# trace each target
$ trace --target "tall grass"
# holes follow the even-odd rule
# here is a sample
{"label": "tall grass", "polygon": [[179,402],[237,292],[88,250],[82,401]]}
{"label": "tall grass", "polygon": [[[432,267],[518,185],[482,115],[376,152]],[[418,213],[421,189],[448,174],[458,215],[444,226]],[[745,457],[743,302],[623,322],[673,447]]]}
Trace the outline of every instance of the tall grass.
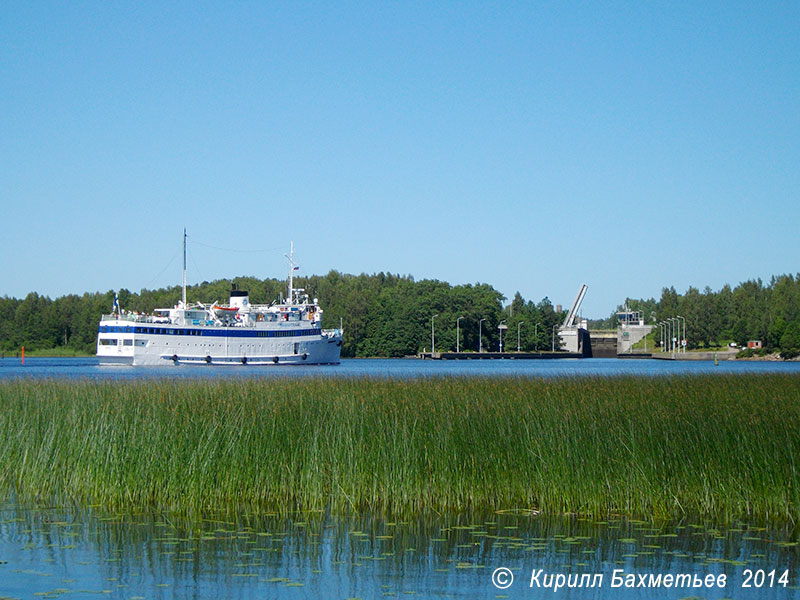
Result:
{"label": "tall grass", "polygon": [[662,516],[696,513],[723,518],[749,515],[760,518],[796,520],[800,515],[800,378],[796,374],[662,378],[631,377],[558,380],[451,378],[406,381],[358,379],[114,382],[8,381],[0,384],[0,488],[28,497],[69,499],[112,506],[149,506],[187,511],[243,507],[273,509],[314,508],[391,510],[532,508],[547,512],[615,513]]}

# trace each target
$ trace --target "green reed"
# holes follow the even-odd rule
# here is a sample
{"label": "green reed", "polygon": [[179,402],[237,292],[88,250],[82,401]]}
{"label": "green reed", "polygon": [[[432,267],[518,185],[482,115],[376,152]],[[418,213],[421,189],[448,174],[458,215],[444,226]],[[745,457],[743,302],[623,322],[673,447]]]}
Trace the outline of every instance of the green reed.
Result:
{"label": "green reed", "polygon": [[119,382],[8,381],[0,383],[0,488],[28,498],[72,500],[114,506],[145,506],[188,511],[227,508],[371,510],[536,509],[548,513],[567,512],[667,516],[693,513],[721,518],[742,516],[795,521],[800,515],[800,377],[796,375],[752,375],[744,376],[627,377],[538,380],[524,378],[344,379],[280,379]]}

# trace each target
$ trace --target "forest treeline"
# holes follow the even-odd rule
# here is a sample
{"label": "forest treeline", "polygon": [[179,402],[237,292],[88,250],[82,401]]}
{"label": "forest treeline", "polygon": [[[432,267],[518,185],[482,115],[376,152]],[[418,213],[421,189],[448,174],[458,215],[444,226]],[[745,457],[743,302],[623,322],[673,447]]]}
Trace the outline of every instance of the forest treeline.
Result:
{"label": "forest treeline", "polygon": [[[501,293],[488,284],[451,285],[437,280],[415,281],[413,277],[382,273],[352,275],[331,271],[325,276],[295,277],[295,286],[304,288],[310,296],[318,298],[323,310],[323,328],[344,327],[343,357],[383,356],[392,358],[431,349],[432,318],[437,350],[456,350],[456,321],[460,316],[460,350],[478,351],[480,328],[484,350],[499,350],[499,325],[505,321],[504,350],[517,350],[518,333],[520,350],[550,349],[553,344],[553,329],[563,321],[564,315],[556,312],[548,297],[535,304],[517,293],[509,304]],[[744,345],[749,340],[761,340],[765,346],[789,356],[800,354],[800,274],[774,277],[765,285],[759,278],[713,292],[708,286],[703,292],[691,287],[683,294],[678,294],[674,287],[664,288],[660,299],[627,299],[628,308],[640,311],[648,324],[680,315],[685,318],[688,348],[715,347],[732,340]],[[114,291],[88,293],[51,298],[32,292],[23,299],[0,297],[0,349],[6,352],[25,347],[34,350],[63,349],[94,353],[99,315],[113,311]],[[239,277],[188,286],[188,302],[226,302],[232,283],[250,292],[251,302],[268,304],[287,292],[284,280]],[[174,306],[182,294],[179,286],[135,292],[124,289],[118,291],[119,304],[125,310],[149,313],[155,308]],[[605,321],[593,322],[594,327],[616,328],[616,318],[614,314]]]}
{"label": "forest treeline", "polygon": [[[760,340],[767,351],[778,351],[785,357],[793,357],[800,354],[800,274],[773,276],[767,284],[760,279],[746,281],[733,288],[729,284],[714,292],[708,286],[702,291],[691,286],[684,294],[678,294],[674,287],[663,288],[660,299],[627,299],[628,309],[640,311],[648,324],[656,324],[671,317],[681,316],[685,318],[687,347],[691,349],[721,346],[730,341],[745,346],[749,340]],[[655,339],[660,342],[660,328],[655,328]],[[617,318],[612,315],[605,324],[609,324]]]}
{"label": "forest treeline", "polygon": [[[484,350],[499,350],[499,324],[505,319],[507,327],[505,347],[516,350],[518,322],[521,349],[550,349],[552,328],[563,320],[547,298],[536,304],[516,295],[510,306],[504,306],[505,296],[488,284],[451,285],[437,280],[415,281],[413,277],[381,273],[352,275],[332,271],[323,276],[295,277],[294,287],[304,288],[309,296],[318,298],[323,310],[323,328],[343,327],[345,332],[342,353],[346,357],[395,357],[413,354],[431,348],[432,317],[437,350],[456,350],[456,320],[460,316],[460,349],[478,351],[478,334],[480,329]],[[101,315],[112,313],[114,291],[63,296],[53,300],[33,292],[23,299],[0,297],[0,349],[7,352],[20,349],[45,350],[61,348],[93,353],[95,349],[98,323]],[[217,280],[187,287],[187,302],[227,302],[232,283],[250,292],[250,302],[268,304],[286,294],[286,284],[284,280],[238,277],[231,280]],[[174,306],[181,296],[180,286],[153,290],[142,290],[138,293],[123,289],[118,291],[119,305],[124,310],[151,313],[153,309]]]}

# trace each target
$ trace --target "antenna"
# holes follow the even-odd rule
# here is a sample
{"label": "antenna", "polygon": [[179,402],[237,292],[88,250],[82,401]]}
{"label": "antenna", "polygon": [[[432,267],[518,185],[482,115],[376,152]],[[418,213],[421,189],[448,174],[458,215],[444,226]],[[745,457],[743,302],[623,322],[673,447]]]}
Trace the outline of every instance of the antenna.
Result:
{"label": "antenna", "polygon": [[292,305],[293,301],[293,272],[295,268],[293,258],[293,240],[290,243],[290,255],[285,255],[289,262],[289,269],[288,290],[288,294],[287,303]]}
{"label": "antenna", "polygon": [[184,310],[186,307],[186,263],[187,265],[186,256],[186,249],[187,237],[186,228],[184,228],[183,243],[183,270],[182,293],[182,302]]}

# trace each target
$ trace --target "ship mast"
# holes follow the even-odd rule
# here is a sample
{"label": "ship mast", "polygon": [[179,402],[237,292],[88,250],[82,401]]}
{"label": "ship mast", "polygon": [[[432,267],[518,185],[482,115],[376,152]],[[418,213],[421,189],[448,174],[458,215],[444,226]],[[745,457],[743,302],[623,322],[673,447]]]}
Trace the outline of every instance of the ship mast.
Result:
{"label": "ship mast", "polygon": [[186,228],[184,228],[183,243],[183,269],[182,292],[182,303],[184,310],[186,307],[186,243],[187,237]]}
{"label": "ship mast", "polygon": [[288,294],[287,303],[289,304],[293,304],[293,272],[295,269],[293,258],[293,240],[290,243],[290,254],[285,255],[289,262]]}

